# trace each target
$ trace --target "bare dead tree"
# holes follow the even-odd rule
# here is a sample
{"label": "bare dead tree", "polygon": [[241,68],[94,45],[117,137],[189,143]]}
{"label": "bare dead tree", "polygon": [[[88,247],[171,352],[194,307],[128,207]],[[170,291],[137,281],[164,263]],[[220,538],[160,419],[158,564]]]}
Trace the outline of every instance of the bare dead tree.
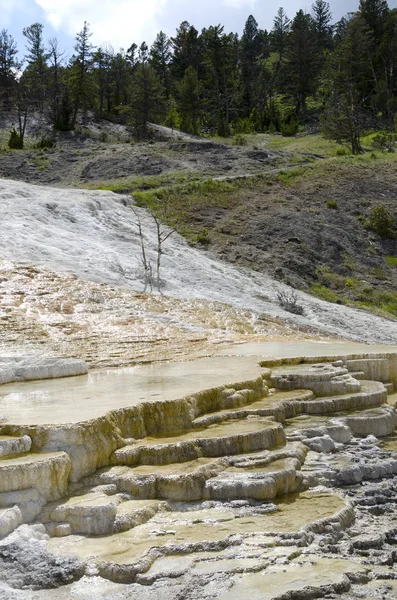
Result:
{"label": "bare dead tree", "polygon": [[156,285],[159,292],[161,292],[161,281],[160,274],[161,264],[161,260],[163,253],[163,245],[166,241],[175,231],[175,229],[165,226],[155,214],[149,208],[149,211],[154,221],[156,226],[157,240],[157,249],[156,272]]}
{"label": "bare dead tree", "polygon": [[131,206],[133,212],[136,218],[136,223],[140,240],[141,250],[141,261],[143,266],[144,276],[144,291],[145,293],[149,285],[150,289],[150,292],[152,292],[153,286],[153,271],[151,263],[147,258],[146,250],[145,245],[143,233],[142,222],[140,218],[139,214],[135,208]]}

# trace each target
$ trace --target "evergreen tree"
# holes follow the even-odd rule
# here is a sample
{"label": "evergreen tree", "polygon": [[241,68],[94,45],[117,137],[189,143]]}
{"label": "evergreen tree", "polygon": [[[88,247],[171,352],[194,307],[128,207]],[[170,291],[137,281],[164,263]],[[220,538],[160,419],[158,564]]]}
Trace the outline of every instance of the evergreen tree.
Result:
{"label": "evergreen tree", "polygon": [[112,105],[114,109],[118,111],[121,106],[125,106],[129,103],[132,75],[127,56],[122,50],[111,57],[110,68],[110,79],[113,92]]}
{"label": "evergreen tree", "polygon": [[177,104],[178,112],[181,118],[181,130],[198,135],[199,131],[199,124],[202,112],[202,86],[198,79],[197,73],[194,68],[190,66],[186,71],[183,80],[177,84],[177,92],[178,100]]}
{"label": "evergreen tree", "polygon": [[242,93],[242,105],[244,114],[249,114],[253,104],[252,95],[253,93],[252,88],[258,73],[258,67],[257,60],[263,51],[263,33],[259,30],[257,21],[251,14],[247,19],[240,42],[239,56],[241,71]]}
{"label": "evergreen tree", "polygon": [[386,0],[360,0],[360,11],[363,18],[368,27],[373,34],[374,42],[378,43],[384,31],[385,22],[389,11],[388,5]]}
{"label": "evergreen tree", "polygon": [[53,124],[57,123],[60,117],[61,103],[64,87],[62,74],[63,68],[63,59],[65,52],[61,50],[57,38],[51,38],[48,43],[49,49],[49,59],[50,63],[49,70],[49,82],[48,86],[49,90],[49,105],[50,113]]}
{"label": "evergreen tree", "polygon": [[27,40],[27,52],[26,59],[28,63],[23,75],[26,87],[29,91],[31,102],[35,103],[42,112],[44,108],[47,86],[48,64],[49,53],[46,51],[43,40],[43,25],[39,23],[35,23],[30,26],[23,29],[23,34]]}
{"label": "evergreen tree", "polygon": [[353,155],[362,151],[360,138],[363,130],[369,127],[368,114],[368,108],[372,94],[376,91],[375,83],[372,76],[371,61],[372,34],[361,14],[357,13],[347,24],[345,35],[332,56],[330,58],[327,76],[328,82],[328,105],[322,119],[322,127],[325,134],[332,139],[339,141],[346,140],[350,143]]}
{"label": "evergreen tree", "polygon": [[150,61],[160,80],[162,85],[166,91],[168,97],[170,90],[170,81],[169,70],[172,57],[172,43],[171,41],[164,32],[160,31],[150,49]]}
{"label": "evergreen tree", "polygon": [[12,91],[16,84],[18,71],[21,67],[21,63],[17,59],[18,52],[16,43],[13,37],[4,28],[0,33],[0,95],[4,108],[8,111],[11,107],[11,103]]}
{"label": "evergreen tree", "polygon": [[316,0],[312,6],[314,26],[316,31],[317,43],[319,50],[323,52],[332,48],[333,38],[332,16],[329,3],[324,0]]}
{"label": "evergreen tree", "polygon": [[397,8],[388,12],[384,27],[384,32],[380,41],[378,50],[384,73],[385,110],[391,118],[397,109]]}
{"label": "evergreen tree", "polygon": [[75,126],[78,110],[81,109],[86,110],[93,102],[95,95],[95,86],[93,78],[91,77],[92,57],[94,48],[90,41],[91,34],[89,28],[89,24],[85,21],[82,30],[76,36],[76,43],[74,48],[77,54],[72,57],[70,72],[70,83],[72,96],[74,107],[73,112],[72,125]]}
{"label": "evergreen tree", "polygon": [[[137,63],[132,80],[132,100],[131,104],[133,112],[136,133],[138,137],[143,138],[147,136],[147,125],[149,121],[154,121],[158,120],[164,116],[165,108],[165,97],[164,90],[158,77],[155,71],[148,61],[143,59]],[[142,52],[140,56],[144,57],[146,53]]]}
{"label": "evergreen tree", "polygon": [[105,111],[110,113],[112,108],[111,95],[112,97],[111,81],[111,77],[110,73],[111,69],[111,62],[113,49],[99,48],[92,54],[93,75],[94,73],[98,94],[98,113],[100,117],[103,117]]}
{"label": "evergreen tree", "polygon": [[172,75],[176,81],[180,80],[183,78],[187,68],[191,65],[199,74],[201,61],[201,41],[197,30],[185,20],[177,30],[175,37],[171,39],[173,49],[172,70]]}
{"label": "evergreen tree", "polygon": [[225,34],[221,25],[202,30],[203,49],[203,62],[205,70],[205,92],[207,103],[207,110],[213,123],[217,124],[218,135],[229,135],[229,126],[237,103],[238,85],[238,37],[233,34]]}
{"label": "evergreen tree", "polygon": [[273,50],[279,54],[280,61],[282,60],[286,47],[288,38],[291,28],[291,22],[288,18],[283,8],[280,7],[274,20],[273,28],[270,34],[271,40],[271,46]]}
{"label": "evergreen tree", "polygon": [[305,115],[306,111],[306,100],[308,96],[314,93],[316,89],[319,65],[319,56],[316,41],[316,33],[313,21],[310,15],[306,14],[301,10],[296,14],[291,27],[291,31],[286,52],[282,75],[282,91],[293,100],[297,115]]}

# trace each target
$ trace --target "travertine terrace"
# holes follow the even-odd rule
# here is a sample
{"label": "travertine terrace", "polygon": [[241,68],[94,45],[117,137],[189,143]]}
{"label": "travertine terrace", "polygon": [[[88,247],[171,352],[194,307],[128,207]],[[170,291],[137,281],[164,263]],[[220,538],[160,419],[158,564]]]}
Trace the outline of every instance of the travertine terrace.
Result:
{"label": "travertine terrace", "polygon": [[[1,364],[0,417],[0,587],[2,598],[31,600],[115,598],[240,598],[283,599],[325,597],[360,598],[371,597],[393,598],[395,521],[394,503],[397,469],[394,433],[397,423],[394,388],[397,383],[397,349],[346,344],[316,344],[300,345],[272,346],[248,344],[221,351],[222,356],[90,374],[82,361],[42,359],[33,364],[13,358]],[[60,374],[72,378],[42,380]]]}

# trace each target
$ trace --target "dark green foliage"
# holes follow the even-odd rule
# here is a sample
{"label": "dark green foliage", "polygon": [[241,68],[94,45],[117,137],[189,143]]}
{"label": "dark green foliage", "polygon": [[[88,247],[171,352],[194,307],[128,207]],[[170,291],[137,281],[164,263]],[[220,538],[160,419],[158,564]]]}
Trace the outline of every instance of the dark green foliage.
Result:
{"label": "dark green foliage", "polygon": [[4,29],[0,33],[0,99],[5,109],[10,109],[13,89],[17,85],[16,72],[20,69],[21,65],[17,58],[18,51],[16,43],[12,36]]}
{"label": "dark green foliage", "polygon": [[184,77],[176,86],[177,102],[177,106],[181,121],[180,125],[182,130],[197,135],[200,129],[200,120],[202,116],[202,108],[203,104],[202,97],[202,84],[198,81],[197,71],[191,66],[186,69]]}
{"label": "dark green foliage", "polygon": [[293,117],[287,122],[282,123],[280,129],[282,136],[286,137],[290,137],[295,136],[298,131],[299,127],[298,120],[297,122],[296,118]]}
{"label": "dark green foliage", "polygon": [[280,7],[274,20],[274,24],[270,36],[272,49],[279,54],[279,58],[281,62],[284,55],[287,44],[288,37],[291,29],[291,21],[287,16],[283,8]]}
{"label": "dark green foliage", "polygon": [[10,135],[8,143],[8,147],[11,149],[23,149],[24,145],[22,136],[20,136],[14,128],[10,133]]}
{"label": "dark green foliage", "polygon": [[[152,45],[132,43],[126,52],[106,46],[95,49],[90,41],[91,35],[87,22],[76,36],[75,52],[67,65],[56,39],[44,41],[42,24],[36,22],[23,30],[27,43],[27,61],[22,73],[15,42],[5,29],[0,34],[0,104],[6,110],[16,110],[18,114],[18,133],[23,138],[27,117],[37,109],[49,114],[55,129],[67,131],[73,128],[82,112],[93,111],[97,116],[134,126],[138,136],[146,136],[148,119],[169,124],[194,134],[217,133],[222,136],[239,133],[280,131],[285,135],[294,135],[301,128],[317,126],[319,122],[325,135],[340,142],[349,141],[353,155],[362,152],[361,137],[364,131],[392,130],[397,110],[397,9],[390,9],[386,0],[360,0],[360,8],[333,25],[330,4],[325,0],[313,0],[311,15],[300,9],[290,21],[282,7],[278,9],[272,30],[268,33],[252,15],[248,16],[240,37],[234,32],[225,32],[221,24],[212,25],[200,32],[187,21],[183,21],[171,39],[160,30]],[[394,150],[393,139],[383,137],[375,138],[375,146],[382,150]],[[286,118],[293,111],[295,119]]]}
{"label": "dark green foliage", "polygon": [[389,212],[384,205],[379,205],[381,206],[376,207],[371,211],[368,222],[368,229],[374,232],[383,238],[391,238],[395,237],[395,218]]}
{"label": "dark green foliage", "polygon": [[297,115],[306,114],[306,101],[308,96],[314,93],[319,75],[319,56],[316,41],[316,34],[313,20],[310,15],[305,14],[301,9],[297,14],[292,24],[288,45],[285,56],[285,62],[282,72],[282,90],[293,100]]}
{"label": "dark green foliage", "polygon": [[371,143],[372,147],[376,150],[391,152],[395,152],[397,137],[395,134],[385,133],[379,133],[374,136]]}
{"label": "dark green foliage", "polygon": [[56,143],[53,137],[49,135],[44,135],[40,137],[40,139],[34,144],[34,148],[42,150],[51,149],[55,147]]}
{"label": "dark green foliage", "polygon": [[328,104],[322,118],[322,128],[325,135],[340,142],[349,141],[353,155],[362,152],[361,136],[364,130],[369,128],[370,124],[368,120],[371,114],[367,109],[368,100],[375,91],[375,85],[370,57],[370,51],[372,43],[372,35],[363,18],[360,14],[356,14],[347,25],[342,40],[330,58],[327,66],[326,77]]}
{"label": "dark green foliage", "polygon": [[136,135],[139,138],[144,138],[147,134],[147,125],[149,121],[155,121],[165,116],[166,103],[165,102],[164,92],[159,79],[152,66],[145,59],[145,52],[140,53],[143,58],[137,65],[133,75],[131,105]]}

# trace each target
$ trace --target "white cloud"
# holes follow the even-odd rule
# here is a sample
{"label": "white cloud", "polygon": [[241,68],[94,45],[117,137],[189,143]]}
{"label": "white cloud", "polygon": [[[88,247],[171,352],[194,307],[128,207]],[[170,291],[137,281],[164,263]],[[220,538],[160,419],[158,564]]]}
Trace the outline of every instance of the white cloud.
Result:
{"label": "white cloud", "polygon": [[145,40],[150,44],[160,29],[158,22],[159,15],[166,4],[168,0],[100,0],[50,0],[35,0],[44,12],[49,23],[56,29],[74,36],[77,32],[81,31],[84,21],[88,22],[93,35],[92,40],[94,44],[99,45],[109,41],[117,50],[120,46],[126,49],[134,42],[138,44]]}
{"label": "white cloud", "polygon": [[12,22],[13,16],[17,13],[23,13],[26,9],[26,0],[0,0],[1,25],[0,29],[8,27]]}
{"label": "white cloud", "polygon": [[249,8],[253,8],[258,0],[223,0],[223,2],[226,6],[230,6],[237,9],[242,8],[248,7]]}

